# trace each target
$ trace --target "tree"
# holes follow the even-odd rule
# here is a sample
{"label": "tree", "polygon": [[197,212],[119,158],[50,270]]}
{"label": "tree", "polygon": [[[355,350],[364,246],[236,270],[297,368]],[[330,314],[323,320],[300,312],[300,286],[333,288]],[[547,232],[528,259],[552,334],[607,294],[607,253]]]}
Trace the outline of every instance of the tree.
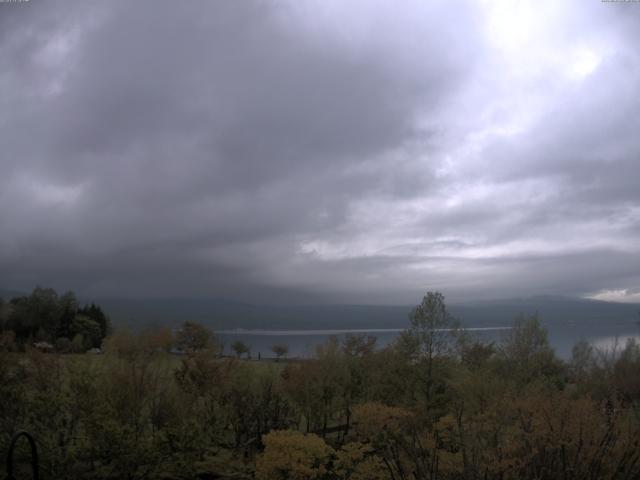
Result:
{"label": "tree", "polygon": [[161,350],[169,353],[176,341],[172,330],[166,327],[158,327],[143,332],[143,339],[148,344],[151,349]]}
{"label": "tree", "polygon": [[176,333],[176,343],[179,348],[188,353],[191,353],[212,348],[214,343],[214,333],[206,327],[198,323],[189,321],[185,321]]}
{"label": "tree", "polygon": [[242,452],[246,456],[251,455],[254,451],[262,446],[261,442],[264,435],[273,430],[280,430],[288,428],[292,423],[290,419],[291,409],[290,404],[284,393],[277,385],[280,380],[280,370],[269,365],[258,368],[252,364],[228,360],[223,362],[216,362],[226,364],[233,369],[233,374],[225,386],[222,401],[225,411],[226,421],[233,434],[233,448],[238,453]]}
{"label": "tree", "polygon": [[487,363],[491,357],[495,354],[495,347],[493,342],[486,343],[478,339],[472,339],[466,336],[462,335],[459,340],[458,345],[458,351],[462,364],[473,370],[477,370]]}
{"label": "tree", "polygon": [[316,359],[298,364],[290,364],[285,367],[282,376],[284,380],[284,388],[287,393],[301,414],[306,424],[306,432],[317,431],[322,429],[323,425],[323,417],[328,416],[325,407],[327,396],[327,390],[322,378],[320,365]]}
{"label": "tree", "polygon": [[538,377],[558,378],[562,367],[548,341],[548,333],[540,321],[538,315],[535,314],[529,317],[521,317],[517,319],[500,349],[502,360],[503,374],[514,379],[520,383],[527,383]]}
{"label": "tree", "polygon": [[629,338],[614,365],[611,380],[620,397],[627,402],[638,402],[640,398],[640,345],[635,338]]}
{"label": "tree", "polygon": [[[72,338],[80,332],[92,346],[99,346],[102,340],[110,332],[110,324],[109,320],[100,307],[94,304],[80,308],[74,292],[68,292],[59,297],[53,288],[36,287],[30,295],[12,298],[7,308],[4,309],[5,322],[3,327],[13,330],[19,343],[23,345],[31,339],[55,343],[56,338]],[[82,317],[81,321],[76,319]]]}
{"label": "tree", "polygon": [[403,354],[409,356],[411,363],[416,365],[414,372],[418,376],[424,392],[425,398],[428,403],[432,401],[436,389],[436,385],[434,368],[436,361],[452,352],[452,344],[458,329],[457,322],[447,309],[444,296],[439,292],[427,292],[422,301],[411,313],[409,317],[411,323],[409,328],[400,336],[397,347]]}
{"label": "tree", "polygon": [[[60,297],[60,308],[61,312],[56,331],[56,337],[63,337],[70,338],[73,336],[72,331],[72,324],[76,316],[79,312],[79,307],[78,302],[73,292],[68,292]],[[101,337],[105,336],[101,332]]]}
{"label": "tree", "polygon": [[25,340],[30,337],[34,337],[39,328],[44,330],[49,338],[54,338],[58,326],[60,315],[60,306],[57,294],[54,289],[48,288],[36,287],[30,296],[16,297],[11,300],[12,309],[8,320],[9,328],[15,331],[16,335],[19,339]]}
{"label": "tree", "polygon": [[333,466],[333,474],[336,479],[345,480],[385,480],[389,478],[388,472],[383,460],[375,454],[375,449],[369,444],[365,444],[358,442],[352,442],[345,445],[336,452],[336,457]]}
{"label": "tree", "polygon": [[344,340],[342,348],[344,353],[349,356],[356,357],[361,357],[370,354],[375,351],[377,341],[377,337],[369,335],[358,335],[348,334]]}
{"label": "tree", "polygon": [[[382,457],[388,479],[407,479],[411,478],[422,479],[440,478],[433,472],[437,467],[436,443],[429,433],[417,430],[418,424],[410,411],[406,409],[371,402],[360,405],[354,409],[356,437],[359,441],[372,446],[378,456]],[[413,475],[408,474],[413,471]]]}
{"label": "tree", "polygon": [[274,431],[262,437],[265,448],[264,453],[258,458],[256,466],[256,479],[261,480],[318,480],[327,478],[329,471],[331,459],[335,451],[320,438],[313,434],[303,434],[297,431],[286,430],[282,431]]}
{"label": "tree", "polygon": [[0,331],[4,330],[6,322],[7,322],[8,318],[8,311],[9,305],[1,296],[0,299]]}
{"label": "tree", "polygon": [[71,350],[75,353],[81,353],[86,351],[87,350],[86,346],[86,342],[82,334],[78,332],[73,338],[71,342]]}
{"label": "tree", "polygon": [[284,344],[276,344],[271,347],[272,352],[276,355],[278,361],[281,357],[286,357],[289,351],[289,349],[288,345]]}
{"label": "tree", "polygon": [[100,307],[93,303],[89,306],[86,306],[78,311],[78,313],[87,316],[97,322],[101,330],[101,334],[103,338],[108,335],[111,331],[111,327],[110,320],[102,310]]}
{"label": "tree", "polygon": [[407,331],[408,336],[412,338],[414,343],[418,350],[418,355],[425,357],[430,365],[434,357],[450,352],[451,341],[453,336],[453,332],[458,328],[457,322],[447,309],[444,296],[439,292],[427,292],[422,301],[411,313],[409,317],[411,323],[410,327]]}
{"label": "tree", "polygon": [[244,354],[246,353],[248,358],[250,351],[250,346],[241,340],[235,340],[231,345],[231,347],[234,352],[237,356],[239,358]]}
{"label": "tree", "polygon": [[36,328],[41,327],[45,330],[49,338],[54,338],[59,320],[60,316],[60,304],[58,296],[55,290],[51,288],[36,287],[29,298],[29,313],[32,317],[31,320]]}
{"label": "tree", "polygon": [[333,335],[324,343],[316,347],[316,358],[311,360],[288,366],[283,373],[285,380],[285,388],[293,401],[299,409],[306,421],[306,430],[318,432],[324,437],[331,422],[336,416],[348,415],[350,397],[347,393],[349,381],[349,369],[337,338]]}
{"label": "tree", "polygon": [[572,377],[575,382],[583,382],[596,366],[596,359],[594,350],[590,343],[585,340],[580,340],[572,347],[572,356],[569,365],[569,371]]}
{"label": "tree", "polygon": [[289,479],[300,480],[328,479],[337,480],[381,480],[389,478],[387,469],[382,459],[376,455],[371,445],[354,442],[349,443],[336,451],[314,434],[303,434],[296,431],[285,430],[274,431],[264,436],[265,450],[262,456],[258,458],[256,466],[256,478],[267,480]]}
{"label": "tree", "polygon": [[96,321],[89,317],[84,315],[76,315],[71,324],[70,328],[70,332],[73,338],[79,335],[84,339],[84,344],[85,350],[92,348],[99,348],[101,345],[102,337],[102,333],[100,325]]}

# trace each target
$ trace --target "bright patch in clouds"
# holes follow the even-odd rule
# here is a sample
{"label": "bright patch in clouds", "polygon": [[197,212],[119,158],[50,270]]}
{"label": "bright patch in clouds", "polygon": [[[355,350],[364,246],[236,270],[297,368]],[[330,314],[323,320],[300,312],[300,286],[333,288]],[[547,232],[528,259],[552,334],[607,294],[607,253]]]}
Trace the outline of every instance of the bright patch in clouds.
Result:
{"label": "bright patch in clouds", "polygon": [[571,78],[580,79],[593,73],[600,63],[602,58],[595,51],[588,49],[580,49],[575,55],[572,63],[570,63],[568,72]]}
{"label": "bright patch in clouds", "polygon": [[515,52],[531,40],[531,35],[540,20],[540,8],[533,3],[520,0],[484,0],[481,2],[485,10],[487,17],[486,26],[491,40],[497,48]]}
{"label": "bright patch in clouds", "polygon": [[630,303],[640,303],[640,290],[622,289],[618,289],[616,290],[603,290],[591,295],[588,295],[587,298],[598,300],[615,302]]}
{"label": "bright patch in clouds", "polygon": [[83,184],[71,185],[58,185],[41,181],[32,180],[27,182],[27,187],[36,201],[43,206],[47,207],[64,206],[66,207],[75,205],[81,197],[85,188]]}

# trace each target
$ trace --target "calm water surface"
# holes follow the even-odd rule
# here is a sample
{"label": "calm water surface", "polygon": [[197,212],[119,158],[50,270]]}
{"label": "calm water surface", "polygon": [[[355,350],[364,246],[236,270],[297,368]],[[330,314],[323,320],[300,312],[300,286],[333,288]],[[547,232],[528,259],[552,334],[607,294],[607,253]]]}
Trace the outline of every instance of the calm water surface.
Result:
{"label": "calm water surface", "polygon": [[[385,329],[375,329],[289,330],[227,330],[215,332],[225,345],[225,353],[231,354],[230,344],[237,340],[241,340],[248,344],[254,357],[270,358],[274,356],[270,347],[277,344],[288,344],[290,357],[312,357],[316,347],[334,336],[342,339],[350,334],[371,335],[377,337],[377,346],[382,347],[393,341],[404,330],[399,328]],[[597,348],[610,349],[617,345],[622,348],[631,337],[640,341],[640,326],[634,323],[623,323],[612,325],[576,325],[546,326],[549,332],[549,340],[560,358],[569,359],[574,344],[580,340],[586,340]],[[464,329],[478,339],[500,343],[511,328],[507,326],[496,326],[494,327],[473,327]]]}

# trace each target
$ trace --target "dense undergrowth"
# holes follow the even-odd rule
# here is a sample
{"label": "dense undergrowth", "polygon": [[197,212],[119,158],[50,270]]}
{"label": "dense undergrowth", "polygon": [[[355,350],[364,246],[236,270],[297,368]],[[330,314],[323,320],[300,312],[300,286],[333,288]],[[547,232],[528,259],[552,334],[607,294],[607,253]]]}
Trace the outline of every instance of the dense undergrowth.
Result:
{"label": "dense undergrowth", "polygon": [[570,362],[559,361],[548,343],[545,331],[536,317],[519,319],[501,344],[486,344],[459,331],[448,314],[441,295],[429,293],[413,313],[407,331],[393,345],[378,350],[372,337],[352,336],[341,342],[334,338],[318,348],[314,359],[258,362],[220,357],[209,335],[181,356],[171,355],[167,332],[118,333],[107,340],[104,355],[63,355],[32,350],[0,353],[0,448],[5,452],[11,435],[22,428],[32,432],[39,446],[42,479],[246,478],[271,479],[625,479],[640,478],[640,346],[631,342],[617,352],[598,352],[586,343],[577,344]]}

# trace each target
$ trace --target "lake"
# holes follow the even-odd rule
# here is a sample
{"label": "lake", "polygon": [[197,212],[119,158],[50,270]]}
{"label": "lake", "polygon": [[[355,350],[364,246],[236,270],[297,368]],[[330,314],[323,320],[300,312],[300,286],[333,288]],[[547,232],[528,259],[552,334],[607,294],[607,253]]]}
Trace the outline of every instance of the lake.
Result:
{"label": "lake", "polygon": [[[253,356],[259,355],[263,358],[272,358],[271,346],[278,344],[286,344],[289,348],[289,356],[307,358],[312,356],[317,346],[327,341],[333,335],[340,339],[350,334],[371,335],[377,337],[379,348],[388,345],[404,330],[397,328],[373,328],[371,329],[312,329],[270,330],[266,329],[256,330],[242,329],[217,331],[217,335],[224,342],[226,354],[231,354],[230,344],[237,340],[241,340],[249,345]],[[564,359],[570,358],[573,345],[580,340],[586,340],[599,349],[610,349],[617,343],[622,348],[628,339],[635,338],[640,341],[640,327],[637,323],[627,322],[596,324],[592,323],[578,324],[569,322],[560,324],[545,325],[549,333],[549,339],[558,356]],[[468,327],[464,329],[481,340],[500,343],[511,326],[501,325],[490,327]]]}

